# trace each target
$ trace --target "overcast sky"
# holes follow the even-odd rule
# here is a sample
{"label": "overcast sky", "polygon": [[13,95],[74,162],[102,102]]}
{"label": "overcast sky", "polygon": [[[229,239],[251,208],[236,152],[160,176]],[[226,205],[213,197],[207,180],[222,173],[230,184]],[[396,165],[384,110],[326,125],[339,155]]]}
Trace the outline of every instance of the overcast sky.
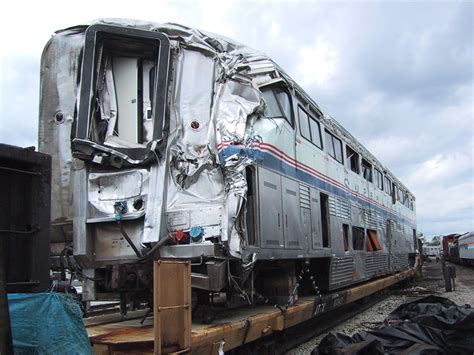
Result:
{"label": "overcast sky", "polygon": [[279,64],[311,95],[324,111],[338,120],[415,193],[417,201],[418,228],[427,236],[474,230],[474,182],[473,159],[474,151],[473,2],[452,1],[338,2],[299,2],[295,1],[261,2],[215,2],[107,1],[61,1],[9,2],[0,15],[1,40],[0,55],[0,142],[24,146],[37,145],[37,128],[40,56],[44,45],[55,30],[103,17],[121,17],[163,22],[175,22],[228,36],[266,53]]}

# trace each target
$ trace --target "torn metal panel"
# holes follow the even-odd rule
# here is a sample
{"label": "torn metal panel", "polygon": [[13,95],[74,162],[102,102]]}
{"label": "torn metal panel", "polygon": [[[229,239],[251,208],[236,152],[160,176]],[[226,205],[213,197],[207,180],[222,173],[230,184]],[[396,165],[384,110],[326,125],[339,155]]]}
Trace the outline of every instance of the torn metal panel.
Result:
{"label": "torn metal panel", "polygon": [[147,201],[149,174],[148,170],[143,169],[137,170],[128,170],[110,173],[91,173],[88,177],[88,223],[104,221],[114,221],[116,212],[115,205],[118,202],[124,203],[124,210],[121,219],[135,219],[144,216]]}
{"label": "torn metal panel", "polygon": [[[91,267],[135,258],[127,244],[114,240],[117,203],[121,207],[120,219],[136,245],[151,249],[157,242],[180,236],[184,241],[162,247],[169,257],[196,257],[197,250],[211,256],[211,245],[227,258],[298,258],[330,255],[328,250],[304,249],[300,241],[290,239],[288,230],[299,231],[295,226],[301,214],[295,199],[295,208],[285,204],[285,240],[269,250],[259,245],[260,229],[254,228],[253,243],[248,240],[246,212],[262,206],[250,207],[248,200],[252,190],[246,172],[263,163],[276,174],[292,176],[295,183],[289,189],[291,196],[300,196],[297,184],[315,180],[314,187],[325,189],[344,173],[342,166],[337,172],[319,171],[314,162],[315,154],[304,152],[297,158],[294,118],[298,105],[309,107],[327,130],[337,134],[377,166],[378,162],[348,133],[333,120],[320,112],[318,107],[290,77],[266,55],[224,37],[174,24],[161,24],[115,19],[107,19],[57,32],[45,50],[42,67],[42,99],[40,121],[40,148],[53,155],[55,199],[60,200],[54,206],[53,221],[71,225],[74,218],[74,249],[80,260]],[[276,224],[283,224],[283,214],[272,217],[270,212],[265,218]],[[337,218],[356,219],[356,215],[335,216],[330,228],[336,229]],[[347,185],[329,188],[343,190],[344,198],[349,198]],[[306,211],[307,220],[316,226],[316,219]],[[364,221],[359,208],[350,210]],[[92,250],[99,245],[103,253],[99,256]],[[255,195],[259,194],[258,182],[254,182]],[[278,95],[288,96],[288,101],[280,100]],[[278,200],[287,193],[286,186]],[[247,248],[260,249],[257,254]]]}

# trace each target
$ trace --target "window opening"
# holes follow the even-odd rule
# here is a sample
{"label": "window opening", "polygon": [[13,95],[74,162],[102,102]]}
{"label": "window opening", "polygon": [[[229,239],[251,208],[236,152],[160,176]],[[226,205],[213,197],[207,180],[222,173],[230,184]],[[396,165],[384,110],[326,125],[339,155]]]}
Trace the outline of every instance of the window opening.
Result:
{"label": "window opening", "polygon": [[393,194],[392,193],[392,183],[390,179],[385,176],[384,178],[385,192],[389,195]]}
{"label": "window opening", "polygon": [[378,240],[377,231],[375,230],[368,229],[367,232],[367,250],[370,251],[377,251],[382,250],[382,248],[380,243]]}
{"label": "window opening", "polygon": [[326,135],[326,150],[330,156],[334,158],[334,159],[342,164],[343,163],[342,152],[342,141],[327,131],[325,131]]}
{"label": "window opening", "polygon": [[321,193],[320,196],[320,207],[321,213],[322,229],[323,247],[330,247],[329,221],[329,210],[328,195]]}
{"label": "window opening", "polygon": [[322,149],[322,143],[321,132],[320,123],[314,119],[310,116],[309,116],[311,135],[312,139],[311,140],[318,148]]}
{"label": "window opening", "polygon": [[375,170],[375,175],[377,186],[377,187],[383,191],[383,175],[376,167]]}
{"label": "window opening", "polygon": [[349,249],[349,225],[347,224],[343,224],[343,240],[344,250],[346,253]]}
{"label": "window opening", "polygon": [[289,124],[293,126],[292,113],[291,108],[291,104],[289,96],[287,92],[283,88],[279,87],[266,87],[262,88],[262,92],[266,105],[265,113],[264,114],[266,118],[273,119],[277,119],[284,118]]}
{"label": "window opening", "polygon": [[300,129],[301,135],[308,140],[311,141],[311,135],[308,116],[299,106],[298,108],[298,112]]}
{"label": "window opening", "polygon": [[300,131],[302,136],[313,143],[319,148],[322,149],[321,131],[319,122],[310,115],[300,106],[298,106],[298,112]]}
{"label": "window opening", "polygon": [[364,238],[365,240],[364,232],[364,228],[353,226],[352,229],[352,233],[353,249],[356,250],[364,250]]}
{"label": "window opening", "polygon": [[399,203],[405,204],[404,194],[403,190],[398,187],[397,186],[398,200],[401,202]]}
{"label": "window opening", "polygon": [[362,161],[362,172],[364,179],[370,182],[374,181],[373,180],[372,173],[372,166],[368,161],[363,158]]}
{"label": "window opening", "polygon": [[358,174],[359,174],[360,171],[359,166],[359,154],[354,151],[350,146],[346,145],[346,159],[348,163],[349,168],[354,172]]}

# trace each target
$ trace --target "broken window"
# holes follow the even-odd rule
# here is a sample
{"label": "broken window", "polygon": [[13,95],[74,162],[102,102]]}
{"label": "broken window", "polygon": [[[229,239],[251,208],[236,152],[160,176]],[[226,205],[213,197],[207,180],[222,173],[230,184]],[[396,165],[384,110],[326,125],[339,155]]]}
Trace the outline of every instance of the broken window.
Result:
{"label": "broken window", "polygon": [[362,161],[362,172],[364,179],[370,182],[374,181],[373,180],[372,173],[372,166],[368,161],[363,158]]}
{"label": "broken window", "polygon": [[382,248],[379,241],[378,242],[377,231],[375,230],[367,229],[367,250],[370,251],[375,251],[382,250]]}
{"label": "broken window", "polygon": [[298,106],[298,113],[300,129],[301,135],[308,140],[315,144],[318,148],[322,149],[321,131],[319,122],[310,115],[300,106]]}
{"label": "broken window", "polygon": [[343,163],[342,150],[342,141],[327,131],[325,131],[326,135],[325,134],[326,146],[326,151],[327,151],[329,155],[342,164]]}
{"label": "broken window", "polygon": [[377,186],[379,189],[383,190],[383,175],[376,167],[375,170],[375,178]]}
{"label": "broken window", "polygon": [[122,29],[114,26],[94,25],[87,28],[83,64],[83,69],[76,135],[78,139],[91,141],[100,145],[112,147],[116,150],[128,154],[130,149],[139,149],[133,155],[134,159],[144,159],[150,150],[147,144],[155,139],[161,138],[165,115],[169,50],[169,41],[165,35],[158,33],[133,29]]}
{"label": "broken window", "polygon": [[365,239],[364,228],[353,226],[352,229],[352,235],[353,249],[356,250],[364,250],[364,241]]}
{"label": "broken window", "polygon": [[292,112],[290,99],[288,93],[281,87],[279,86],[263,87],[262,92],[264,100],[266,104],[266,108],[264,114],[266,118],[275,119],[285,119],[289,124],[293,126]]}
{"label": "broken window", "polygon": [[350,146],[346,145],[346,160],[349,168],[354,172],[358,174],[359,174],[360,171],[359,166],[359,154],[354,151]]}
{"label": "broken window", "polygon": [[349,249],[349,225],[347,224],[343,224],[343,241],[344,251],[348,251]]}
{"label": "broken window", "polygon": [[390,179],[386,176],[384,178],[384,186],[385,190],[384,191],[389,195],[393,194],[392,193],[392,183]]}
{"label": "broken window", "polygon": [[168,118],[166,106],[169,80],[169,65],[170,45],[168,37],[162,33],[100,24],[88,26],[85,35],[85,42],[82,59],[82,69],[77,113],[74,130],[72,132],[72,149],[74,154],[82,159],[117,167],[140,164],[156,158],[157,143],[163,136],[163,131],[168,125]]}

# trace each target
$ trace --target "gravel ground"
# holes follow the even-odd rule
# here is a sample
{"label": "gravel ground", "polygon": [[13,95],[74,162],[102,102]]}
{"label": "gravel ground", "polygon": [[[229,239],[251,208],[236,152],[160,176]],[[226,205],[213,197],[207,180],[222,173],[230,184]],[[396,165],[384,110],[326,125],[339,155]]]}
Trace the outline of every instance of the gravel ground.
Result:
{"label": "gravel ground", "polygon": [[[329,331],[334,333],[337,332],[346,334],[350,336],[357,332],[370,330],[379,326],[388,315],[392,311],[401,304],[413,297],[423,296],[429,294],[433,294],[451,299],[454,302],[460,305],[467,304],[474,305],[474,268],[470,268],[456,265],[456,274],[455,291],[451,292],[445,292],[441,263],[433,262],[424,263],[423,270],[423,277],[410,287],[401,291],[395,293],[373,306],[369,309],[338,325]],[[309,354],[329,332],[322,334],[299,346],[286,353],[290,355],[301,354]]]}

